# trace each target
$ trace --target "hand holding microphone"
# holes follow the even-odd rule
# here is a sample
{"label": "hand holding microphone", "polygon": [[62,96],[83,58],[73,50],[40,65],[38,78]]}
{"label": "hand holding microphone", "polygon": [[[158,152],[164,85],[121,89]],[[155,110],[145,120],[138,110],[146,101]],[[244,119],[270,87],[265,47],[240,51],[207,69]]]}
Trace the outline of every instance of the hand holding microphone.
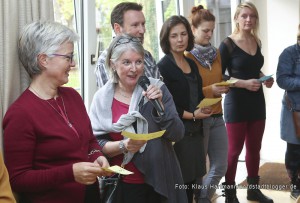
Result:
{"label": "hand holding microphone", "polygon": [[145,92],[144,91],[144,96],[146,96],[152,104],[156,110],[160,117],[164,115],[164,109],[163,109],[161,100],[162,98],[162,94],[161,90],[157,87],[152,85],[150,85],[150,83],[149,79],[145,76],[141,76],[138,81],[138,84],[142,87]]}

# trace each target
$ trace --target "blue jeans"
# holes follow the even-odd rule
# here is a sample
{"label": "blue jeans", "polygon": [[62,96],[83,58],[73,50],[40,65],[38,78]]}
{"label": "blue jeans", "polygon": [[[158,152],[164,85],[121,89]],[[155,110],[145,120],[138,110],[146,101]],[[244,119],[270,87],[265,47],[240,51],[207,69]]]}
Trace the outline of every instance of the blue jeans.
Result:
{"label": "blue jeans", "polygon": [[200,196],[200,199],[204,199],[211,200],[215,192],[219,185],[220,180],[225,174],[227,170],[228,143],[227,133],[224,121],[222,116],[217,117],[210,117],[203,120],[204,144],[204,149],[209,158],[209,169],[206,175],[203,179],[202,185],[203,185]]}

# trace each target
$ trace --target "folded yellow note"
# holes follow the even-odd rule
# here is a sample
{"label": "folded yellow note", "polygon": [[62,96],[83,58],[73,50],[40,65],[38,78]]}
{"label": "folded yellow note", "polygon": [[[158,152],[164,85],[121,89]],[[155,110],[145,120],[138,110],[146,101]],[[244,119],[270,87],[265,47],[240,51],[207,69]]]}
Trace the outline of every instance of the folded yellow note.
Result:
{"label": "folded yellow note", "polygon": [[222,97],[218,98],[204,98],[197,107],[200,108],[207,107],[215,104],[220,101],[221,101]]}
{"label": "folded yellow note", "polygon": [[122,131],[122,133],[120,133],[124,136],[134,140],[149,140],[157,138],[162,136],[165,132],[165,130],[161,130],[163,131],[158,131],[153,133],[145,134],[139,134],[131,133],[126,131]]}
{"label": "folded yellow note", "polygon": [[220,86],[228,86],[233,84],[239,80],[236,79],[232,79],[234,80],[229,80],[220,82],[215,84],[215,85]]}
{"label": "folded yellow note", "polygon": [[106,168],[101,168],[106,171],[120,174],[125,175],[133,174],[133,172],[127,170],[117,165],[114,166],[113,166]]}

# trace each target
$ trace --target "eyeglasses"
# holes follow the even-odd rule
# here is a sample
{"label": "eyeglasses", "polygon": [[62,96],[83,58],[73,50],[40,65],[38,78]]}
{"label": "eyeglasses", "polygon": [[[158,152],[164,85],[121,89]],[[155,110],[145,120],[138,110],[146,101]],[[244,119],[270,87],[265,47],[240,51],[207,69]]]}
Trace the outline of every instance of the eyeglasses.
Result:
{"label": "eyeglasses", "polygon": [[136,42],[141,43],[141,40],[137,38],[133,37],[129,38],[120,38],[116,43],[113,48],[114,48],[122,44],[125,44],[131,42]]}
{"label": "eyeglasses", "polygon": [[50,54],[53,56],[57,56],[66,57],[64,58],[68,59],[68,60],[72,65],[73,61],[74,54],[69,55],[57,54]]}

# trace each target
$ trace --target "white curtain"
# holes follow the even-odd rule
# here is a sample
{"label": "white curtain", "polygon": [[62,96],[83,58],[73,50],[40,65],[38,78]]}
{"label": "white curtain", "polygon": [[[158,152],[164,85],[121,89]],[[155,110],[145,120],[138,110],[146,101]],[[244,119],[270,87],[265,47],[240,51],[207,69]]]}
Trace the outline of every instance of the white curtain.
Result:
{"label": "white curtain", "polygon": [[0,150],[3,150],[3,132],[2,123],[4,115],[8,108],[29,85],[30,79],[19,61],[17,53],[17,44],[19,33],[23,26],[35,20],[54,20],[53,4],[53,0],[0,0],[0,122],[1,126],[0,133]]}

